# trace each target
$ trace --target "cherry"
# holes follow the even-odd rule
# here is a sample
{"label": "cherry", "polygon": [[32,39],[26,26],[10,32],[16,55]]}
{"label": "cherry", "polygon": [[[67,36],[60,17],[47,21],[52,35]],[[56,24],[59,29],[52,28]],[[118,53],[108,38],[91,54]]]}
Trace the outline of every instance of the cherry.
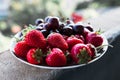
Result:
{"label": "cherry", "polygon": [[45,18],[45,22],[48,22],[49,19],[53,17],[52,16],[48,16],[46,17]]}
{"label": "cherry", "polygon": [[73,29],[71,27],[67,26],[65,26],[62,31],[63,31],[62,34],[65,35],[69,36],[73,34]]}
{"label": "cherry", "polygon": [[82,34],[84,30],[84,26],[80,24],[75,24],[73,28],[73,29],[76,35],[77,34]]}
{"label": "cherry", "polygon": [[91,32],[87,29],[85,27],[82,35],[83,35],[85,38],[87,34]]}
{"label": "cherry", "polygon": [[41,23],[37,26],[40,27],[38,26],[43,27],[44,25],[44,23]]}
{"label": "cherry", "polygon": [[61,34],[62,32],[62,31],[65,26],[65,24],[63,23],[61,23],[58,28],[58,30]]}
{"label": "cherry", "polygon": [[69,24],[68,26],[72,28],[74,27],[74,24]]}
{"label": "cherry", "polygon": [[86,28],[90,31],[93,32],[94,31],[92,26],[89,24],[86,26],[84,27]]}
{"label": "cherry", "polygon": [[36,29],[37,30],[41,31],[42,29],[43,31],[43,27],[39,26],[37,26]]}
{"label": "cherry", "polygon": [[51,29],[49,24],[47,23],[45,23],[43,27],[44,28],[48,31],[52,30]]}
{"label": "cherry", "polygon": [[56,28],[55,30],[51,30],[50,33],[54,32],[59,33],[59,32]]}
{"label": "cherry", "polygon": [[58,29],[59,25],[59,18],[57,17],[52,17],[50,18],[49,18],[47,22],[48,22],[49,25],[52,30],[57,29]]}
{"label": "cherry", "polygon": [[45,38],[49,35],[49,31],[48,31],[45,29],[41,30],[41,31]]}
{"label": "cherry", "polygon": [[45,22],[44,21],[43,19],[36,19],[35,24],[38,25],[41,23]]}

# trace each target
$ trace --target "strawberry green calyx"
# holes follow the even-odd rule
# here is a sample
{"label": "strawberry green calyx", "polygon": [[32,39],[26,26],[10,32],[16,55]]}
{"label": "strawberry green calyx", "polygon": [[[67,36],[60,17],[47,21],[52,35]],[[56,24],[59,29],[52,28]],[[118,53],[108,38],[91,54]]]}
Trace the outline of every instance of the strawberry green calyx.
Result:
{"label": "strawberry green calyx", "polygon": [[23,37],[17,38],[19,37],[14,37],[17,43],[18,42],[23,40]]}
{"label": "strawberry green calyx", "polygon": [[27,57],[27,61],[32,64],[41,64],[43,62],[43,58],[41,49],[37,48],[38,49],[35,48],[33,48],[29,50],[26,57]]}
{"label": "strawberry green calyx", "polygon": [[100,30],[102,29],[100,29],[95,32],[95,33],[99,35],[105,32]]}
{"label": "strawberry green calyx", "polygon": [[47,50],[47,54],[45,55],[49,55],[51,53],[51,49],[50,48]]}
{"label": "strawberry green calyx", "polygon": [[79,58],[78,63],[78,64],[82,64],[86,63],[87,64],[91,59],[91,58],[87,51],[86,52],[86,48],[82,48],[84,49],[80,50],[80,53],[76,56]]}
{"label": "strawberry green calyx", "polygon": [[34,26],[30,24],[28,27],[22,30],[23,38],[29,31],[30,33],[30,31],[35,29],[35,26]]}
{"label": "strawberry green calyx", "polygon": [[43,53],[41,49],[36,49],[35,54],[32,55],[33,59],[34,57],[40,64],[40,61],[43,55]]}
{"label": "strawberry green calyx", "polygon": [[34,28],[36,27],[30,24],[29,26],[24,29],[20,32],[20,35],[23,35],[21,36],[18,38],[19,37],[14,37],[16,41],[16,42],[23,41],[26,34],[32,30],[36,29]]}

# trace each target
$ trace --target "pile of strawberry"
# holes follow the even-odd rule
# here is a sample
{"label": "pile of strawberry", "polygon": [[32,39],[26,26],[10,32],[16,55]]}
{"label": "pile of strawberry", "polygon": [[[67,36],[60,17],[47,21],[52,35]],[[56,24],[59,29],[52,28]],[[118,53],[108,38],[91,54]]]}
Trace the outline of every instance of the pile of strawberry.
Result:
{"label": "pile of strawberry", "polygon": [[58,17],[53,17],[49,16],[44,19],[46,20],[38,19],[36,21],[36,25],[31,25],[28,27],[22,30],[19,36],[19,40],[16,44],[14,48],[14,54],[18,57],[32,64],[41,65],[52,66],[56,67],[72,65],[76,64],[80,64],[87,63],[97,57],[96,56],[97,47],[101,46],[103,43],[103,39],[99,32],[95,32],[90,24],[84,25],[80,23],[75,23],[70,20],[66,20],[65,22],[60,21]]}

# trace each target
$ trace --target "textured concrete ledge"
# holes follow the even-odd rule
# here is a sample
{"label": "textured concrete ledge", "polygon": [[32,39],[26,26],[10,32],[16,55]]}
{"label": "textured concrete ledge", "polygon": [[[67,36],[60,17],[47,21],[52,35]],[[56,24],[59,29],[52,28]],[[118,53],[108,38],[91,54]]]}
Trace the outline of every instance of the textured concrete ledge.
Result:
{"label": "textured concrete ledge", "polygon": [[0,54],[0,76],[1,80],[48,80],[51,75],[52,71],[52,70],[41,69],[32,67],[21,62],[17,60],[11,55],[9,50],[6,51],[1,53]]}

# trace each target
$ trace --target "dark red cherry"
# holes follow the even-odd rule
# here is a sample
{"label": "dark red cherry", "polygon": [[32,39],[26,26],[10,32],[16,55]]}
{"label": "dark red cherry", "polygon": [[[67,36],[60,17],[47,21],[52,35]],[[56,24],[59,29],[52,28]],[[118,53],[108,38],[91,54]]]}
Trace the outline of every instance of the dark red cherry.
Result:
{"label": "dark red cherry", "polygon": [[86,28],[90,31],[93,32],[94,31],[92,26],[88,24],[88,25],[84,27]]}
{"label": "dark red cherry", "polygon": [[36,19],[35,23],[37,26],[45,21],[42,19]]}
{"label": "dark red cherry", "polygon": [[80,24],[75,24],[73,28],[75,34],[82,34],[84,30],[84,26]]}
{"label": "dark red cherry", "polygon": [[48,22],[49,19],[53,17],[52,16],[48,16],[46,17],[45,18],[45,22]]}
{"label": "dark red cherry", "polygon": [[37,30],[41,31],[42,29],[43,31],[43,27],[39,26],[37,26],[36,29]]}
{"label": "dark red cherry", "polygon": [[62,31],[63,31],[62,34],[64,35],[71,36],[73,33],[73,29],[71,27],[67,26],[65,26]]}
{"label": "dark red cherry", "polygon": [[48,24],[50,23],[45,23],[43,27],[45,29],[48,31],[52,30],[51,29],[50,25]]}
{"label": "dark red cherry", "polygon": [[41,30],[41,31],[45,38],[49,35],[49,31],[48,31],[45,29]]}
{"label": "dark red cherry", "polygon": [[59,18],[57,17],[52,17],[47,20],[49,21],[47,21],[49,25],[52,30],[58,29],[59,25]]}
{"label": "dark red cherry", "polygon": [[40,27],[38,26],[43,27],[44,25],[44,23],[40,23],[37,27]]}
{"label": "dark red cherry", "polygon": [[64,23],[61,23],[58,28],[58,30],[61,34],[63,31],[63,27],[64,29],[65,25]]}

